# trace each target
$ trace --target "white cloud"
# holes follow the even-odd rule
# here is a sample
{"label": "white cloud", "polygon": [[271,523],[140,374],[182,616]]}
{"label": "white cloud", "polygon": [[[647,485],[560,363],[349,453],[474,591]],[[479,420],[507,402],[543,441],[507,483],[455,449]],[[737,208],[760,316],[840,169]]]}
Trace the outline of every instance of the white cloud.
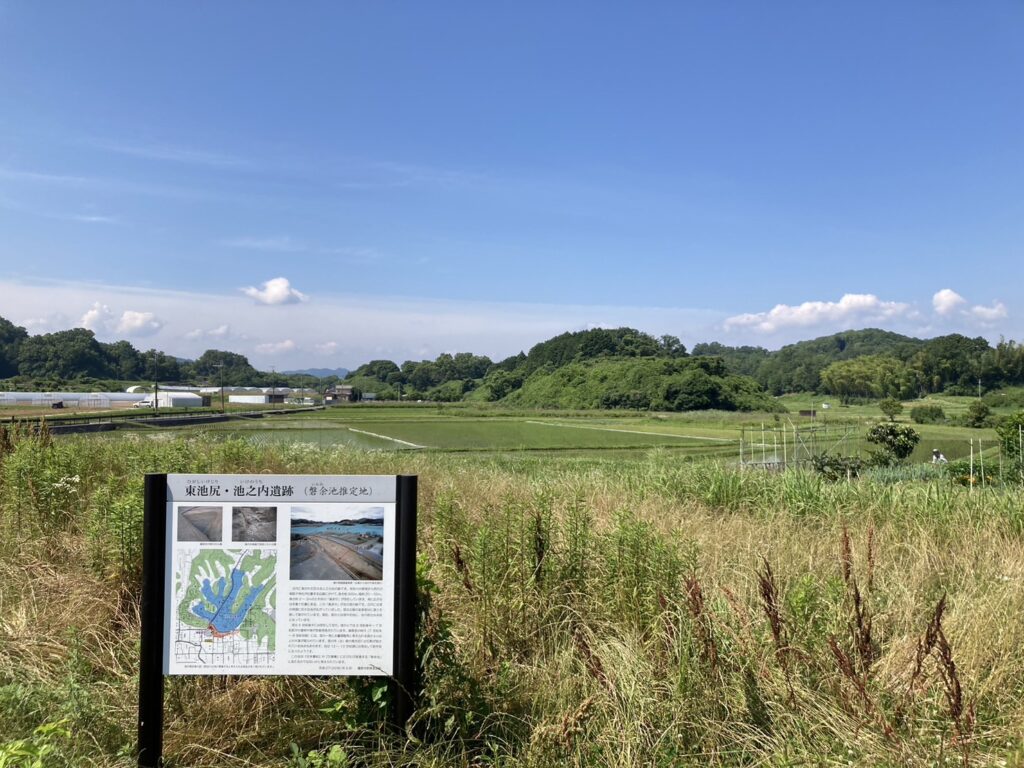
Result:
{"label": "white cloud", "polygon": [[796,306],[779,304],[767,312],[741,314],[726,318],[724,325],[726,330],[749,329],[762,333],[772,333],[789,327],[804,327],[828,324],[845,324],[880,321],[909,316],[912,312],[910,305],[902,302],[884,301],[873,294],[844,294],[838,302],[824,301],[809,301]]}
{"label": "white cloud", "polygon": [[1005,305],[1001,302],[995,301],[991,307],[987,307],[982,305],[976,305],[970,308],[969,313],[975,318],[985,323],[992,323],[1007,318],[1009,313]]}
{"label": "white cloud", "polygon": [[[723,313],[682,308],[507,303],[424,299],[373,295],[318,295],[316,301],[295,304],[282,311],[252,311],[251,299],[241,294],[214,294],[56,281],[17,282],[0,278],[0,314],[10,317],[41,317],[40,307],[70,307],[69,315],[75,320],[96,301],[111,308],[144,307],[164,322],[157,347],[171,355],[196,358],[212,344],[206,331],[229,325],[230,336],[215,346],[246,354],[257,367],[305,368],[320,365],[328,354],[332,364],[353,368],[372,359],[409,360],[431,357],[441,350],[467,351],[501,360],[544,340],[599,318],[606,327],[631,326],[656,335],[677,334],[687,346],[719,337]],[[292,340],[295,347],[279,352],[263,352],[256,345]],[[59,323],[53,330],[71,327],[71,323]],[[344,330],[344,342],[338,338],[339,329]],[[117,338],[108,332],[104,340]]]}
{"label": "white cloud", "polygon": [[994,301],[991,306],[979,305],[964,307],[969,302],[962,296],[949,288],[938,291],[933,297],[933,306],[937,314],[947,317],[955,313],[965,318],[985,324],[990,324],[1007,318],[1009,313],[1006,306],[1000,301]]}
{"label": "white cloud", "polygon": [[107,304],[97,301],[84,313],[79,322],[78,326],[92,331],[98,335],[115,333],[129,336],[142,337],[155,334],[164,326],[163,322],[156,317],[154,313],[131,310],[126,310],[118,317]]}
{"label": "white cloud", "polygon": [[214,328],[206,330],[200,328],[194,329],[184,334],[185,339],[216,338],[224,338],[230,335],[231,329],[228,324],[222,324]]}
{"label": "white cloud", "polygon": [[966,303],[966,299],[956,292],[948,288],[944,288],[933,295],[932,302],[934,310],[941,315],[948,315],[953,312],[962,305]]}
{"label": "white cloud", "polygon": [[80,327],[96,332],[106,330],[113,318],[113,314],[107,305],[98,302],[94,302],[90,309],[82,316],[79,322]]}
{"label": "white cloud", "polygon": [[139,337],[152,335],[157,332],[163,327],[163,323],[151,312],[142,312],[130,310],[125,310],[115,328],[116,333]]}
{"label": "white cloud", "polygon": [[68,329],[71,325],[71,321],[67,316],[61,313],[55,313],[40,317],[29,317],[19,321],[15,324],[22,326],[31,334],[48,333]]}
{"label": "white cloud", "polygon": [[[431,358],[441,351],[468,351],[500,360],[568,330],[599,326],[608,327],[631,326],[655,335],[678,335],[687,347],[706,341],[775,346],[843,329],[789,325],[772,334],[756,327],[758,323],[781,323],[786,313],[756,313],[746,325],[732,321],[730,334],[723,333],[724,313],[698,309],[595,305],[564,305],[438,300],[372,295],[318,295],[315,301],[294,304],[279,311],[252,311],[252,299],[239,293],[211,294],[47,280],[24,282],[0,279],[0,313],[37,333],[73,328],[84,315],[91,316],[103,342],[123,338],[114,331],[125,307],[144,308],[163,324],[154,346],[172,355],[194,358],[211,346],[247,354],[255,366],[267,371],[272,364],[281,370],[320,366],[323,362],[353,368],[372,359],[406,360]],[[866,327],[881,314],[904,306],[903,312],[877,322],[881,327],[919,337],[959,331],[996,339],[1001,335],[1024,340],[1024,328],[1011,301],[990,303],[972,314],[970,302],[946,317],[932,311],[929,292],[922,301],[927,312],[916,313],[913,306],[876,299],[859,302],[837,300],[823,305],[833,309],[815,316],[837,316],[844,327]],[[66,316],[46,314],[50,307],[62,309]],[[852,311],[854,307],[868,307],[861,315]]]}
{"label": "white cloud", "polygon": [[255,351],[261,354],[272,355],[295,350],[297,346],[295,342],[291,339],[287,339],[277,342],[269,342],[256,345]]}
{"label": "white cloud", "polygon": [[277,277],[263,283],[262,289],[248,287],[241,289],[244,294],[254,299],[258,303],[268,305],[278,305],[298,303],[308,301],[308,296],[293,288],[287,278]]}

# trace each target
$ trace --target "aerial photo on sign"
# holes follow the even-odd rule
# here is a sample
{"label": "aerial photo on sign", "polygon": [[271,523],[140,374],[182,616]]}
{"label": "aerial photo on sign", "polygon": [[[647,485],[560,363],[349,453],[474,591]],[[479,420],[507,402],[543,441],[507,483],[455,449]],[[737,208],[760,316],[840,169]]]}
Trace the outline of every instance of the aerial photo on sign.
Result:
{"label": "aerial photo on sign", "polygon": [[313,506],[292,506],[291,511],[290,528],[291,536],[290,559],[290,576],[292,580],[381,580],[383,575],[384,507],[370,504],[320,504]]}
{"label": "aerial photo on sign", "polygon": [[182,542],[220,542],[222,538],[222,506],[180,506],[178,510],[177,541]]}

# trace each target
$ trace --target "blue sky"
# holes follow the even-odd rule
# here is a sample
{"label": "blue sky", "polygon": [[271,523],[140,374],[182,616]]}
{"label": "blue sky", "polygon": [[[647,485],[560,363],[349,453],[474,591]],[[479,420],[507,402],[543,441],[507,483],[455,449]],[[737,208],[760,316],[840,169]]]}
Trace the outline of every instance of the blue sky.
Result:
{"label": "blue sky", "polygon": [[0,314],[39,332],[85,323],[104,339],[120,338],[187,356],[212,346],[244,352],[261,366],[355,365],[370,357],[417,358],[462,349],[502,357],[564,330],[624,323],[695,342],[715,339],[772,346],[850,327],[879,326],[926,336],[950,331],[1024,339],[1024,183],[1024,4],[1019,2],[535,3],[218,3],[214,4],[54,3],[0,0]]}

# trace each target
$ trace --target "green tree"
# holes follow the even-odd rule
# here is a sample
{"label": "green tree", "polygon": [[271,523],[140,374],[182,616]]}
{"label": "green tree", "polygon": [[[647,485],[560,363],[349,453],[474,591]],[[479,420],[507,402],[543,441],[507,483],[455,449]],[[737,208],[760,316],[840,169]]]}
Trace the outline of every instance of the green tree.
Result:
{"label": "green tree", "polygon": [[987,426],[990,422],[991,414],[991,408],[981,400],[974,400],[968,408],[965,418],[965,422],[969,427],[980,428]]}
{"label": "green tree", "polygon": [[670,410],[681,411],[712,409],[734,410],[726,395],[721,377],[713,376],[701,369],[692,369],[670,379],[665,389],[664,398]]}
{"label": "green tree", "polygon": [[442,382],[441,370],[431,361],[416,362],[408,361],[402,365],[402,373],[406,375],[407,382],[419,392],[424,392]]}
{"label": "green tree", "polygon": [[68,379],[86,377],[104,378],[111,374],[109,363],[103,349],[92,331],[80,328],[31,336],[21,342],[18,354],[19,373],[37,378],[56,377]]}
{"label": "green tree", "polygon": [[1004,455],[1019,460],[1024,459],[1022,452],[1022,446],[1024,446],[1024,408],[1010,416],[1003,419],[996,427],[996,432],[999,438]]}
{"label": "green tree", "polygon": [[910,426],[890,422],[874,425],[869,429],[866,437],[867,441],[880,446],[882,451],[876,452],[875,457],[876,462],[882,464],[891,464],[901,462],[909,457],[920,440],[920,435]]}
{"label": "green tree", "polygon": [[379,359],[373,360],[360,366],[346,375],[346,380],[357,377],[372,377],[384,382],[388,381],[389,377],[401,372],[399,366],[390,360]]}
{"label": "green tree", "polygon": [[488,395],[487,399],[492,401],[501,400],[515,390],[521,387],[523,383],[523,379],[522,375],[515,372],[511,372],[500,368],[495,368],[484,377],[483,384],[488,390]]}
{"label": "green tree", "polygon": [[[878,329],[866,329],[857,331],[849,331],[785,346],[776,352],[769,353],[754,375],[773,395],[797,391],[818,391],[822,383],[821,378],[822,371],[835,362],[851,360],[866,356],[885,357],[905,361],[924,343],[920,340]],[[880,397],[885,395],[864,393],[863,397]]]}
{"label": "green tree", "polygon": [[182,380],[182,372],[180,363],[174,358],[154,348],[141,353],[141,378],[147,381],[162,382],[175,382]]}
{"label": "green tree", "polygon": [[207,380],[218,384],[222,382],[227,385],[238,386],[249,386],[256,385],[261,378],[259,374],[246,357],[240,354],[227,351],[210,349],[205,351],[201,356],[187,367],[183,374]]}
{"label": "green tree", "polygon": [[879,403],[879,407],[883,414],[888,417],[890,421],[895,421],[897,416],[903,411],[903,406],[900,401],[892,397],[883,398]]}
{"label": "green tree", "polygon": [[0,316],[0,379],[18,375],[18,355],[21,343],[29,337],[25,328],[15,325]]}
{"label": "green tree", "polygon": [[687,353],[686,347],[682,343],[679,338],[673,335],[663,335],[658,338],[659,352],[666,357],[675,358],[685,357]]}
{"label": "green tree", "polygon": [[111,375],[119,379],[137,379],[141,377],[144,369],[143,357],[133,345],[127,341],[122,340],[109,344],[100,344],[107,358]]}
{"label": "green tree", "polygon": [[489,357],[476,355],[464,352],[455,354],[453,359],[455,370],[455,377],[461,379],[481,379],[494,364]]}
{"label": "green tree", "polygon": [[854,397],[875,397],[879,398],[896,397],[913,391],[908,370],[903,362],[893,357],[880,355],[866,355],[849,360],[837,361],[827,366],[820,374],[822,388],[827,392],[838,396],[845,402]]}
{"label": "green tree", "polygon": [[718,342],[696,344],[690,353],[694,356],[714,356],[722,358],[731,373],[750,376],[755,376],[770,354],[765,348],[749,346],[729,347]]}
{"label": "green tree", "polygon": [[933,392],[947,390],[952,387],[962,390],[964,394],[975,390],[979,376],[982,372],[984,359],[990,356],[992,350],[987,340],[981,337],[969,338],[960,334],[950,334],[932,339],[924,343],[919,352],[912,357],[909,365],[920,373],[919,380],[923,391]]}

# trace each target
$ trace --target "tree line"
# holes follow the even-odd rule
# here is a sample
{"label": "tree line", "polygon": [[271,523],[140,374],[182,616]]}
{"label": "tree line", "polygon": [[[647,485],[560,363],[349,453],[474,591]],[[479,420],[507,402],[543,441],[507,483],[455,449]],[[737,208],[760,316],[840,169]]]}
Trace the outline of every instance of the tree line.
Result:
{"label": "tree line", "polygon": [[318,383],[317,377],[298,374],[278,374],[257,371],[243,354],[209,349],[196,360],[180,359],[155,349],[141,351],[125,340],[108,343],[98,341],[91,330],[78,328],[30,336],[25,329],[0,317],[0,378],[9,379],[9,388],[29,387],[58,388],[68,382],[106,383],[111,387],[118,382],[204,382],[229,386],[308,386]]}
{"label": "tree line", "polygon": [[[346,375],[345,383],[361,391],[375,393],[379,399],[412,399],[448,402],[464,400],[573,407],[616,407],[682,410],[701,408],[771,408],[768,396],[802,391],[829,394],[844,400],[893,397],[907,399],[938,392],[972,394],[1011,385],[1024,385],[1024,346],[1005,339],[993,346],[983,338],[951,334],[924,340],[878,329],[849,331],[787,345],[776,351],[754,346],[727,346],[717,342],[697,344],[691,352],[673,335],[653,336],[630,327],[566,332],[499,361],[468,352],[444,353],[431,360],[397,362],[381,359],[365,363]],[[194,360],[180,359],[155,349],[137,350],[129,341],[99,342],[92,331],[80,328],[35,335],[0,317],[0,378],[8,379],[7,388],[23,383],[50,384],[55,388],[66,381],[148,381],[223,384],[227,386],[292,386],[331,385],[339,379],[258,371],[243,354],[210,349]]]}
{"label": "tree line", "polygon": [[731,371],[752,376],[768,393],[776,395],[797,392],[820,392],[836,395],[843,399],[894,397],[908,399],[940,392],[957,395],[978,394],[979,381],[983,391],[1024,383],[1024,347],[1014,341],[1000,340],[994,347],[983,337],[970,338],[961,334],[950,334],[924,340],[878,329],[867,329],[839,333],[785,346],[774,353],[760,347],[729,347],[716,343],[695,345],[694,354],[713,354],[721,357]]}
{"label": "tree line", "polygon": [[345,383],[386,399],[404,398],[446,402],[456,401],[499,402],[526,407],[593,408],[621,408],[667,410],[691,410],[713,408],[728,410],[770,410],[776,407],[752,378],[729,373],[720,357],[691,357],[678,338],[670,335],[655,337],[632,328],[614,328],[563,333],[494,364],[489,358],[465,353],[440,355],[436,360],[406,361],[400,366],[389,360],[374,360],[349,373]]}

